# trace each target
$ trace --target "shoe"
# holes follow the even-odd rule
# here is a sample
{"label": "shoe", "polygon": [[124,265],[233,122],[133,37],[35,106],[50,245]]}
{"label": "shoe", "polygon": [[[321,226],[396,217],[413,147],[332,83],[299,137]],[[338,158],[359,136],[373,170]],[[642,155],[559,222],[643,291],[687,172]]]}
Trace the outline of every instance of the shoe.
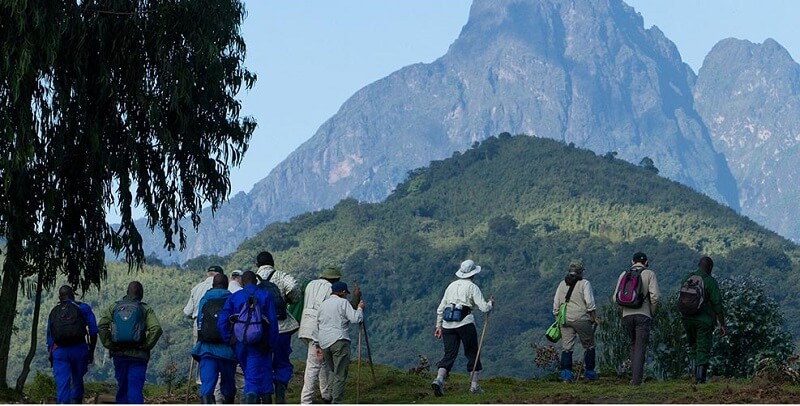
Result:
{"label": "shoe", "polygon": [[585,371],[584,375],[587,380],[593,381],[597,379],[597,372],[593,370],[587,370],[589,371]]}
{"label": "shoe", "polygon": [[323,396],[322,401],[325,404],[331,404],[332,402],[332,398],[324,398]]}
{"label": "shoe", "polygon": [[560,373],[559,380],[566,383],[571,383],[573,379],[573,373],[572,371],[567,369],[563,369]]}
{"label": "shoe", "polygon": [[484,394],[484,390],[479,386],[475,386],[470,388],[470,393],[475,394],[480,394],[478,395]]}
{"label": "shoe", "polygon": [[434,396],[440,397],[444,395],[443,389],[444,385],[443,381],[437,378],[432,382],[431,386],[434,392]]}
{"label": "shoe", "polygon": [[287,385],[283,383],[279,382],[275,382],[274,384],[275,388],[275,404],[285,404],[286,402],[285,394],[286,394]]}

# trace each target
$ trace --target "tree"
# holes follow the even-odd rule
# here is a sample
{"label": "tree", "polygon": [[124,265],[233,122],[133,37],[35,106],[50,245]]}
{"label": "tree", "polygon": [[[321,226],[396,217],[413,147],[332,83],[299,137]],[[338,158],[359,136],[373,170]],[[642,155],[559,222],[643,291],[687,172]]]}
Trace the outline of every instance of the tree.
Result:
{"label": "tree", "polygon": [[[0,0],[0,42],[4,51],[0,60],[0,232],[7,242],[0,298],[0,325],[13,326],[19,287],[28,279],[40,275],[45,289],[51,288],[59,274],[65,274],[69,283],[83,291],[100,284],[106,274],[104,250],[107,246],[127,260],[130,269],[141,266],[144,259],[140,234],[132,219],[132,206],[143,207],[149,230],[160,229],[167,249],[186,246],[181,220],[188,216],[196,229],[204,204],[214,212],[230,194],[229,168],[240,163],[256,124],[249,118],[239,118],[241,104],[235,97],[242,87],[251,88],[257,77],[244,68],[245,46],[239,27],[246,13],[240,0],[158,0],[62,1]],[[12,328],[0,330],[0,386],[6,387],[9,345]],[[113,206],[121,215],[120,226],[112,227],[106,220],[106,211]]]}
{"label": "tree", "polygon": [[639,164],[639,167],[641,167],[658,175],[659,171],[656,167],[655,168],[654,162],[651,158],[647,157],[643,157]]}

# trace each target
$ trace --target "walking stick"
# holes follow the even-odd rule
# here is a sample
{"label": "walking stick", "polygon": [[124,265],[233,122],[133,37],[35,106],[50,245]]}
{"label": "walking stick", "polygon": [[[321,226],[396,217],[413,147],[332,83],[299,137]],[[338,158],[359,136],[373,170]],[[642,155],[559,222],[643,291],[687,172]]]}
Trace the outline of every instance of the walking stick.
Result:
{"label": "walking stick", "polygon": [[187,380],[187,391],[185,399],[185,403],[187,404],[189,403],[189,399],[191,388],[192,376],[194,361],[194,360],[190,355],[190,366],[188,375]]}
{"label": "walking stick", "polygon": [[365,345],[366,345],[368,357],[370,365],[372,377],[373,379],[373,383],[377,382],[376,381],[373,363],[371,353],[371,349],[369,344],[367,331],[366,326],[364,321],[362,321],[361,325],[363,329]]}
{"label": "walking stick", "polygon": [[358,342],[358,348],[357,350],[358,354],[357,363],[357,375],[356,398],[356,402],[358,405],[359,401],[360,386],[361,366],[362,349],[361,345],[362,341],[362,336],[361,329],[359,329]]}
{"label": "walking stick", "polygon": [[470,377],[471,380],[474,379],[474,375],[476,371],[479,361],[480,354],[489,322],[491,311],[486,313],[486,317],[484,321],[484,325],[482,331],[479,343],[475,361]]}

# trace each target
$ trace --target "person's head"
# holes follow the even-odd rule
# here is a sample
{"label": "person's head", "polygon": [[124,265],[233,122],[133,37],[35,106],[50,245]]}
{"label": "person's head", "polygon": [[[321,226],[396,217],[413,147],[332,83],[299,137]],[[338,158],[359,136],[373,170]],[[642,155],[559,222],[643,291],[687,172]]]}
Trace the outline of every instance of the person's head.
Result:
{"label": "person's head", "polygon": [[207,276],[209,277],[213,277],[218,274],[223,274],[223,270],[222,267],[215,265],[211,266],[207,269]]}
{"label": "person's head", "polygon": [[242,285],[245,286],[251,285],[255,285],[258,283],[258,279],[256,274],[252,271],[247,270],[249,271],[245,271],[242,275]]}
{"label": "person's head", "polygon": [[241,286],[242,280],[241,282],[243,271],[241,270],[237,269],[231,272],[230,281],[234,281],[240,284]]}
{"label": "person's head", "polygon": [[649,261],[645,253],[641,252],[638,252],[633,255],[632,264],[640,264],[644,266],[648,266]]}
{"label": "person's head", "polygon": [[320,278],[328,281],[332,283],[339,281],[343,275],[342,276],[341,268],[337,266],[331,265],[327,265],[321,273]]}
{"label": "person's head", "polygon": [[60,301],[69,300],[73,300],[75,299],[74,295],[74,291],[72,287],[68,285],[64,285],[59,288],[58,295]]}
{"label": "person's head", "polygon": [[473,277],[481,272],[481,267],[476,265],[473,260],[467,259],[461,263],[459,270],[454,274],[459,278],[464,279],[468,279]]}
{"label": "person's head", "polygon": [[212,287],[214,288],[223,289],[227,289],[229,284],[228,277],[221,273],[217,273],[219,274],[214,275],[212,282]]}
{"label": "person's head", "polygon": [[568,272],[564,279],[566,284],[570,286],[574,285],[577,281],[581,280],[585,269],[581,261],[574,261],[570,263]]}
{"label": "person's head", "polygon": [[138,281],[133,281],[128,284],[127,290],[127,297],[137,300],[143,300],[143,285]]}
{"label": "person's head", "polygon": [[272,254],[267,251],[262,251],[257,255],[256,260],[256,265],[259,267],[268,265],[270,266],[274,266],[274,260]]}
{"label": "person's head", "polygon": [[705,256],[700,259],[700,260],[698,264],[698,267],[705,272],[710,275],[712,271],[714,266],[713,261],[710,257]]}
{"label": "person's head", "polygon": [[344,298],[350,293],[348,289],[348,287],[346,283],[341,281],[337,281],[337,282],[332,283],[331,288],[332,293],[330,294],[335,295]]}

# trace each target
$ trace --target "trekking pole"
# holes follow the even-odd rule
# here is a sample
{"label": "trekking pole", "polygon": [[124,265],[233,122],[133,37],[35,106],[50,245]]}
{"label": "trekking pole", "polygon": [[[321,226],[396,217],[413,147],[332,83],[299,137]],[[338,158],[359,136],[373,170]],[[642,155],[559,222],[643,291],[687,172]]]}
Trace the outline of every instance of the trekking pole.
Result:
{"label": "trekking pole", "polygon": [[373,379],[373,383],[377,382],[376,381],[373,363],[371,353],[371,349],[369,344],[367,331],[365,322],[363,320],[361,324],[363,331],[364,335],[364,339],[367,350],[368,357],[370,365],[372,377]]}
{"label": "trekking pole", "polygon": [[357,352],[358,352],[357,365],[357,374],[356,397],[356,403],[359,404],[360,383],[361,369],[362,347],[361,348],[362,340],[362,333],[360,328],[359,330]]}
{"label": "trekking pole", "polygon": [[185,399],[185,403],[187,404],[189,403],[189,399],[191,388],[192,376],[193,370],[194,360],[190,355],[190,363],[189,372],[187,378],[187,391]]}
{"label": "trekking pole", "polygon": [[479,361],[483,343],[489,322],[491,311],[486,313],[486,317],[484,321],[484,325],[482,331],[479,343],[475,361],[470,377],[471,380],[474,379],[474,375],[476,371]]}

